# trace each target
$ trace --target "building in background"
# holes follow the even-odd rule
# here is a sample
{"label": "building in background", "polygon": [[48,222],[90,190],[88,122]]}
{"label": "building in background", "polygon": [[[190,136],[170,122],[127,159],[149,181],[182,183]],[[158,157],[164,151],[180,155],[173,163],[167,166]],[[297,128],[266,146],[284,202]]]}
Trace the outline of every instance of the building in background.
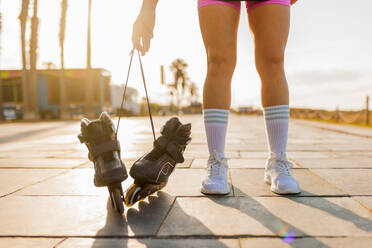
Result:
{"label": "building in background", "polygon": [[[39,110],[41,118],[59,118],[60,114],[60,69],[46,69],[37,71],[37,89]],[[6,110],[7,119],[21,118],[23,109],[22,84],[22,70],[1,70],[0,72],[4,106]],[[84,114],[86,109],[85,94],[86,89],[85,85],[87,81],[86,78],[86,69],[65,69],[65,76],[67,91],[68,107],[71,117]],[[110,106],[111,93],[110,88],[111,75],[107,70],[99,68],[92,68],[93,80],[93,104],[94,112],[97,116],[103,111],[108,109]]]}
{"label": "building in background", "polygon": [[[139,115],[141,110],[140,106],[140,102],[138,92],[136,89],[128,86],[126,90],[126,94],[122,112],[123,115]],[[110,87],[111,91],[111,113],[114,113],[118,115],[121,104],[124,88],[123,86],[117,85],[112,84]]]}

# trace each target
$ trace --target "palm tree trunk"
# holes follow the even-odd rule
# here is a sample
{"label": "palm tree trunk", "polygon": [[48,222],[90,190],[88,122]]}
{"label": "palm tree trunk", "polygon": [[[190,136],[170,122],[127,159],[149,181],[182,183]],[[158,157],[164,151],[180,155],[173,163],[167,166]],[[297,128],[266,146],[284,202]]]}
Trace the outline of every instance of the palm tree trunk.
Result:
{"label": "palm tree trunk", "polygon": [[34,119],[39,119],[38,93],[37,84],[37,70],[36,66],[37,60],[37,49],[38,39],[37,41],[38,35],[38,19],[37,14],[38,0],[34,0],[33,3],[33,15],[31,19],[31,28],[30,51],[30,94],[33,118]]}
{"label": "palm tree trunk", "polygon": [[66,89],[66,85],[64,67],[64,46],[65,34],[66,20],[67,4],[67,0],[62,0],[61,3],[61,9],[60,30],[59,36],[60,50],[61,67],[60,76],[60,104],[61,108],[60,115],[61,119],[68,119],[69,117],[67,98]]}
{"label": "palm tree trunk", "polygon": [[86,113],[88,117],[92,117],[94,116],[93,105],[93,89],[91,61],[91,12],[92,0],[89,0],[88,13],[88,17],[87,38],[87,68],[86,73],[87,71],[86,80]]}
{"label": "palm tree trunk", "polygon": [[19,18],[20,22],[21,40],[22,65],[22,87],[23,109],[23,119],[28,120],[28,119],[32,119],[32,115],[31,110],[30,101],[29,97],[30,93],[28,78],[27,62],[26,49],[26,28],[28,15],[29,1],[30,0],[22,0],[22,5],[21,12]]}

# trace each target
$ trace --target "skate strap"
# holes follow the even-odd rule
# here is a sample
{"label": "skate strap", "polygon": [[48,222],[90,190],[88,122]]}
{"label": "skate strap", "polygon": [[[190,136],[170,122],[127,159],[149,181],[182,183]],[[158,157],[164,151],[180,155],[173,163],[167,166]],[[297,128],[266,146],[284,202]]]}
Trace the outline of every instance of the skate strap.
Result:
{"label": "skate strap", "polygon": [[[150,119],[153,137],[153,138],[155,142],[156,138],[154,126],[153,121],[150,104],[147,90],[145,78],[144,73],[143,64],[142,66],[141,56],[139,51],[137,51],[138,55],[139,62],[140,66],[141,74],[145,92],[147,103],[148,110]],[[122,98],[121,105],[119,111],[119,115],[117,124],[117,128],[115,133],[115,137],[117,141],[117,135],[119,127],[121,116],[121,110],[122,110],[125,98],[127,87],[129,79],[130,72],[133,59],[134,51],[135,49],[133,48],[130,53],[130,60],[127,74],[126,81]]]}
{"label": "skate strap", "polygon": [[108,141],[99,145],[94,145],[91,150],[90,152],[92,153],[93,158],[95,158],[100,155],[101,155],[106,152],[109,152],[116,151],[120,152],[120,145],[119,141],[115,140],[110,140],[112,141]]}
{"label": "skate strap", "polygon": [[178,144],[164,136],[160,136],[157,140],[154,141],[154,147],[165,153],[166,153],[174,159],[176,163],[183,163],[184,161],[182,150]]}

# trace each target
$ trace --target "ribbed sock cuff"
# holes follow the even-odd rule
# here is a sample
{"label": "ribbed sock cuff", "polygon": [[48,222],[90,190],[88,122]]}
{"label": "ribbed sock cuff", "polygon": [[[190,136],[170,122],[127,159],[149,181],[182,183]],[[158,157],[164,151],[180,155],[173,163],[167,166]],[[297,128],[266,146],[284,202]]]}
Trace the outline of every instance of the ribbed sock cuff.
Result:
{"label": "ribbed sock cuff", "polygon": [[288,134],[289,114],[290,116],[289,105],[278,105],[276,106],[272,106],[264,108],[264,114],[265,122],[267,137],[269,148],[270,153],[274,153],[277,156],[281,156],[286,153],[286,149]]}
{"label": "ribbed sock cuff", "polygon": [[227,128],[229,111],[224,109],[204,109],[204,120],[206,133],[209,152],[211,155],[215,151],[222,157],[224,157],[224,151],[226,134]]}
{"label": "ribbed sock cuff", "polygon": [[204,120],[205,124],[223,124],[227,125],[228,119],[229,110],[221,109],[204,109]]}
{"label": "ribbed sock cuff", "polygon": [[270,120],[285,119],[289,119],[290,110],[288,105],[276,105],[278,106],[274,106],[266,107],[264,109],[264,114],[265,120]]}

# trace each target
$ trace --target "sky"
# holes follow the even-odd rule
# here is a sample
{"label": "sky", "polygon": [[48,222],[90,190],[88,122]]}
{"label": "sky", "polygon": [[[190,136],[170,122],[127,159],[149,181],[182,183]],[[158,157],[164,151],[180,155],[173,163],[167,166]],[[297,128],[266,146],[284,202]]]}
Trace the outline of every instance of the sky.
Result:
{"label": "sky", "polygon": [[[285,67],[290,90],[290,103],[292,107],[306,107],[331,109],[360,109],[364,107],[366,95],[372,95],[372,0],[360,0],[355,4],[345,0],[300,0],[291,8],[291,29],[287,47]],[[197,0],[159,0],[153,39],[149,53],[142,58],[151,101],[166,103],[169,99],[166,88],[160,84],[160,65],[164,65],[166,82],[170,82],[173,77],[168,67],[174,59],[180,58],[188,63],[188,76],[198,85],[201,96],[207,68],[205,51],[200,32],[197,11]],[[139,12],[141,1],[109,0],[93,0],[92,13],[92,66],[104,68],[111,72],[112,82],[116,84],[124,83],[129,60],[129,53],[132,47],[131,41],[132,25]],[[254,49],[252,37],[249,30],[246,10],[242,7],[238,36],[238,60],[232,83],[232,107],[252,105],[260,108],[260,81],[254,65]],[[82,68],[86,66],[86,37],[88,0],[70,0],[67,15],[65,50],[65,68]],[[61,0],[39,0],[39,15],[40,21],[38,59],[38,68],[44,68],[44,62],[52,62],[59,66],[59,48],[58,37]],[[21,69],[20,35],[18,18],[21,0],[2,0],[0,5],[3,16],[3,31],[1,41],[2,50],[0,65],[2,69]],[[140,94],[144,95],[138,66],[135,62],[130,79],[130,86],[137,88]]]}

